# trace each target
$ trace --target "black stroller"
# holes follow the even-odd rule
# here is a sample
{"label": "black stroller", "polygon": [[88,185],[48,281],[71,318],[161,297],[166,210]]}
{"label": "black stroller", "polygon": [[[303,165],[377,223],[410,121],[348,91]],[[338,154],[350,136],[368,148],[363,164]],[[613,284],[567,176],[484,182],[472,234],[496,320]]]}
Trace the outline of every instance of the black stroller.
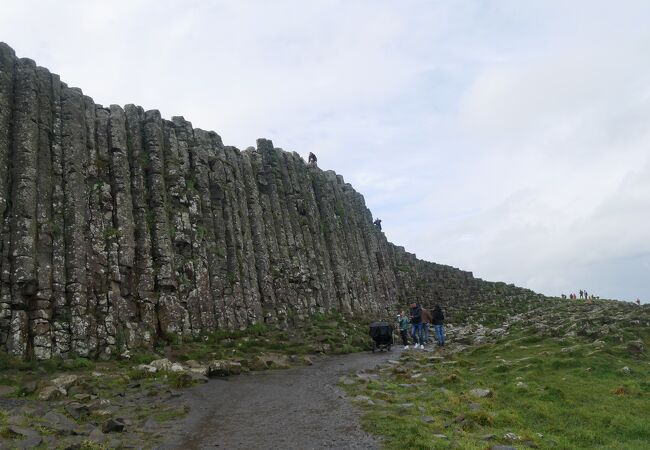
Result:
{"label": "black stroller", "polygon": [[369,334],[373,340],[373,345],[372,352],[374,353],[377,349],[382,350],[386,350],[390,351],[393,343],[393,325],[387,322],[375,322],[370,324],[370,329]]}

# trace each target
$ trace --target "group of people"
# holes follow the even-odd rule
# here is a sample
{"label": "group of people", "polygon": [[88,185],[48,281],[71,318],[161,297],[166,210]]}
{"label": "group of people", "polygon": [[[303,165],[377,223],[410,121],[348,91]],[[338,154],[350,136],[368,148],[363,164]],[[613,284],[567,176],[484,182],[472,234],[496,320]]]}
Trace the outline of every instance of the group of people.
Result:
{"label": "group of people", "polygon": [[409,330],[413,343],[413,349],[424,349],[424,345],[430,342],[430,326],[433,326],[433,328],[438,346],[442,347],[445,343],[444,324],[444,315],[442,310],[439,305],[435,305],[432,311],[423,308],[415,302],[411,302],[408,317],[403,310],[398,314],[397,319],[399,323],[400,333],[405,350],[409,348]]}
{"label": "group of people", "polygon": [[[579,296],[574,293],[569,294],[569,299],[573,300],[577,300],[578,298],[588,300],[599,299],[599,297],[592,295],[590,296],[586,290],[580,290],[579,292]],[[562,298],[567,298],[566,294],[562,294]]]}

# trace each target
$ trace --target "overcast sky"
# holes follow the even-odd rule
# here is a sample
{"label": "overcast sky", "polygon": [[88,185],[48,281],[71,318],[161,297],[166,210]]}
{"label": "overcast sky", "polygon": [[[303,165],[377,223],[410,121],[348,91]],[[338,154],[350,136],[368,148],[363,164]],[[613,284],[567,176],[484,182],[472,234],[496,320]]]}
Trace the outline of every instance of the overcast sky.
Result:
{"label": "overcast sky", "polygon": [[144,1],[52,1],[0,0],[0,37],[22,56],[32,58],[104,105],[136,103],[147,109],[159,109],[164,116],[183,115],[197,127],[217,131],[226,144],[247,148],[259,137],[271,138],[276,146],[305,155],[315,151],[322,169],[334,169],[363,194],[370,209],[382,220],[388,238],[425,259],[473,271],[479,278],[511,282],[554,296],[584,289],[601,297],[650,300],[650,1],[459,0],[187,1],[148,0]]}

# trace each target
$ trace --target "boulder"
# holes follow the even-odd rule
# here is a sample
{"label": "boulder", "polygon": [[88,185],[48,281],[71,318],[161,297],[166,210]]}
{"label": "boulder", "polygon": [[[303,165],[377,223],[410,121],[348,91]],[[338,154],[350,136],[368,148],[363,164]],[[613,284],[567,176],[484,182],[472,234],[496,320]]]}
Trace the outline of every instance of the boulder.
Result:
{"label": "boulder", "polygon": [[186,371],[185,367],[178,363],[174,363],[170,366],[169,371],[176,373],[181,373]]}
{"label": "boulder", "polygon": [[216,376],[220,377],[232,375],[239,375],[242,371],[242,366],[240,362],[228,360],[215,360],[210,363],[209,368],[209,376]]}
{"label": "boulder", "polygon": [[76,402],[73,402],[66,404],[65,409],[68,414],[75,419],[79,420],[78,419],[89,411],[89,409],[87,405]]}
{"label": "boulder", "polygon": [[122,432],[124,431],[125,425],[122,419],[111,418],[105,421],[102,425],[102,433]]}
{"label": "boulder", "polygon": [[20,450],[27,449],[32,449],[40,446],[43,442],[43,438],[37,433],[26,437],[14,443],[15,448]]}
{"label": "boulder", "polygon": [[476,398],[484,398],[491,397],[493,396],[493,392],[491,390],[487,389],[476,388],[469,391],[470,395]]}
{"label": "boulder", "polygon": [[150,373],[152,374],[157,372],[158,370],[155,366],[146,364],[141,364],[135,367],[135,369],[139,371]]}
{"label": "boulder", "polygon": [[159,371],[167,371],[171,370],[172,364],[167,358],[163,358],[151,362],[149,365],[155,368]]}
{"label": "boulder", "polygon": [[630,355],[634,357],[639,357],[645,353],[646,352],[646,348],[644,343],[640,340],[634,340],[636,341],[631,341],[627,343],[627,350]]}
{"label": "boulder", "polygon": [[49,401],[56,400],[67,395],[67,393],[65,389],[61,387],[57,386],[46,386],[42,388],[38,395],[39,400]]}
{"label": "boulder", "polygon": [[52,385],[66,389],[66,390],[77,383],[79,378],[75,375],[71,374],[69,375],[62,375],[50,381]]}
{"label": "boulder", "polygon": [[54,411],[50,411],[43,416],[43,420],[46,427],[55,430],[59,434],[75,434],[76,424],[66,417],[59,413]]}

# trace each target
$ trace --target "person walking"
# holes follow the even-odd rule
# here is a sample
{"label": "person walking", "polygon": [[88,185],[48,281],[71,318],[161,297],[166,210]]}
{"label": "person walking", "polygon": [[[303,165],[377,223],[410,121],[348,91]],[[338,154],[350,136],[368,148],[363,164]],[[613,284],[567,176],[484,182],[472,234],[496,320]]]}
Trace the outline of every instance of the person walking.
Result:
{"label": "person walking", "polygon": [[404,311],[401,311],[398,315],[398,320],[401,339],[405,349],[409,349],[408,342],[408,337],[409,319],[406,315]]}
{"label": "person walking", "polygon": [[442,347],[445,343],[444,326],[443,327],[444,321],[444,315],[439,305],[435,305],[432,316],[432,321],[438,345]]}
{"label": "person walking", "polygon": [[414,348],[417,349],[419,344],[419,348],[423,349],[424,348],[422,336],[422,310],[420,306],[415,302],[411,302],[410,317],[410,321],[412,326],[411,330],[414,342]]}

